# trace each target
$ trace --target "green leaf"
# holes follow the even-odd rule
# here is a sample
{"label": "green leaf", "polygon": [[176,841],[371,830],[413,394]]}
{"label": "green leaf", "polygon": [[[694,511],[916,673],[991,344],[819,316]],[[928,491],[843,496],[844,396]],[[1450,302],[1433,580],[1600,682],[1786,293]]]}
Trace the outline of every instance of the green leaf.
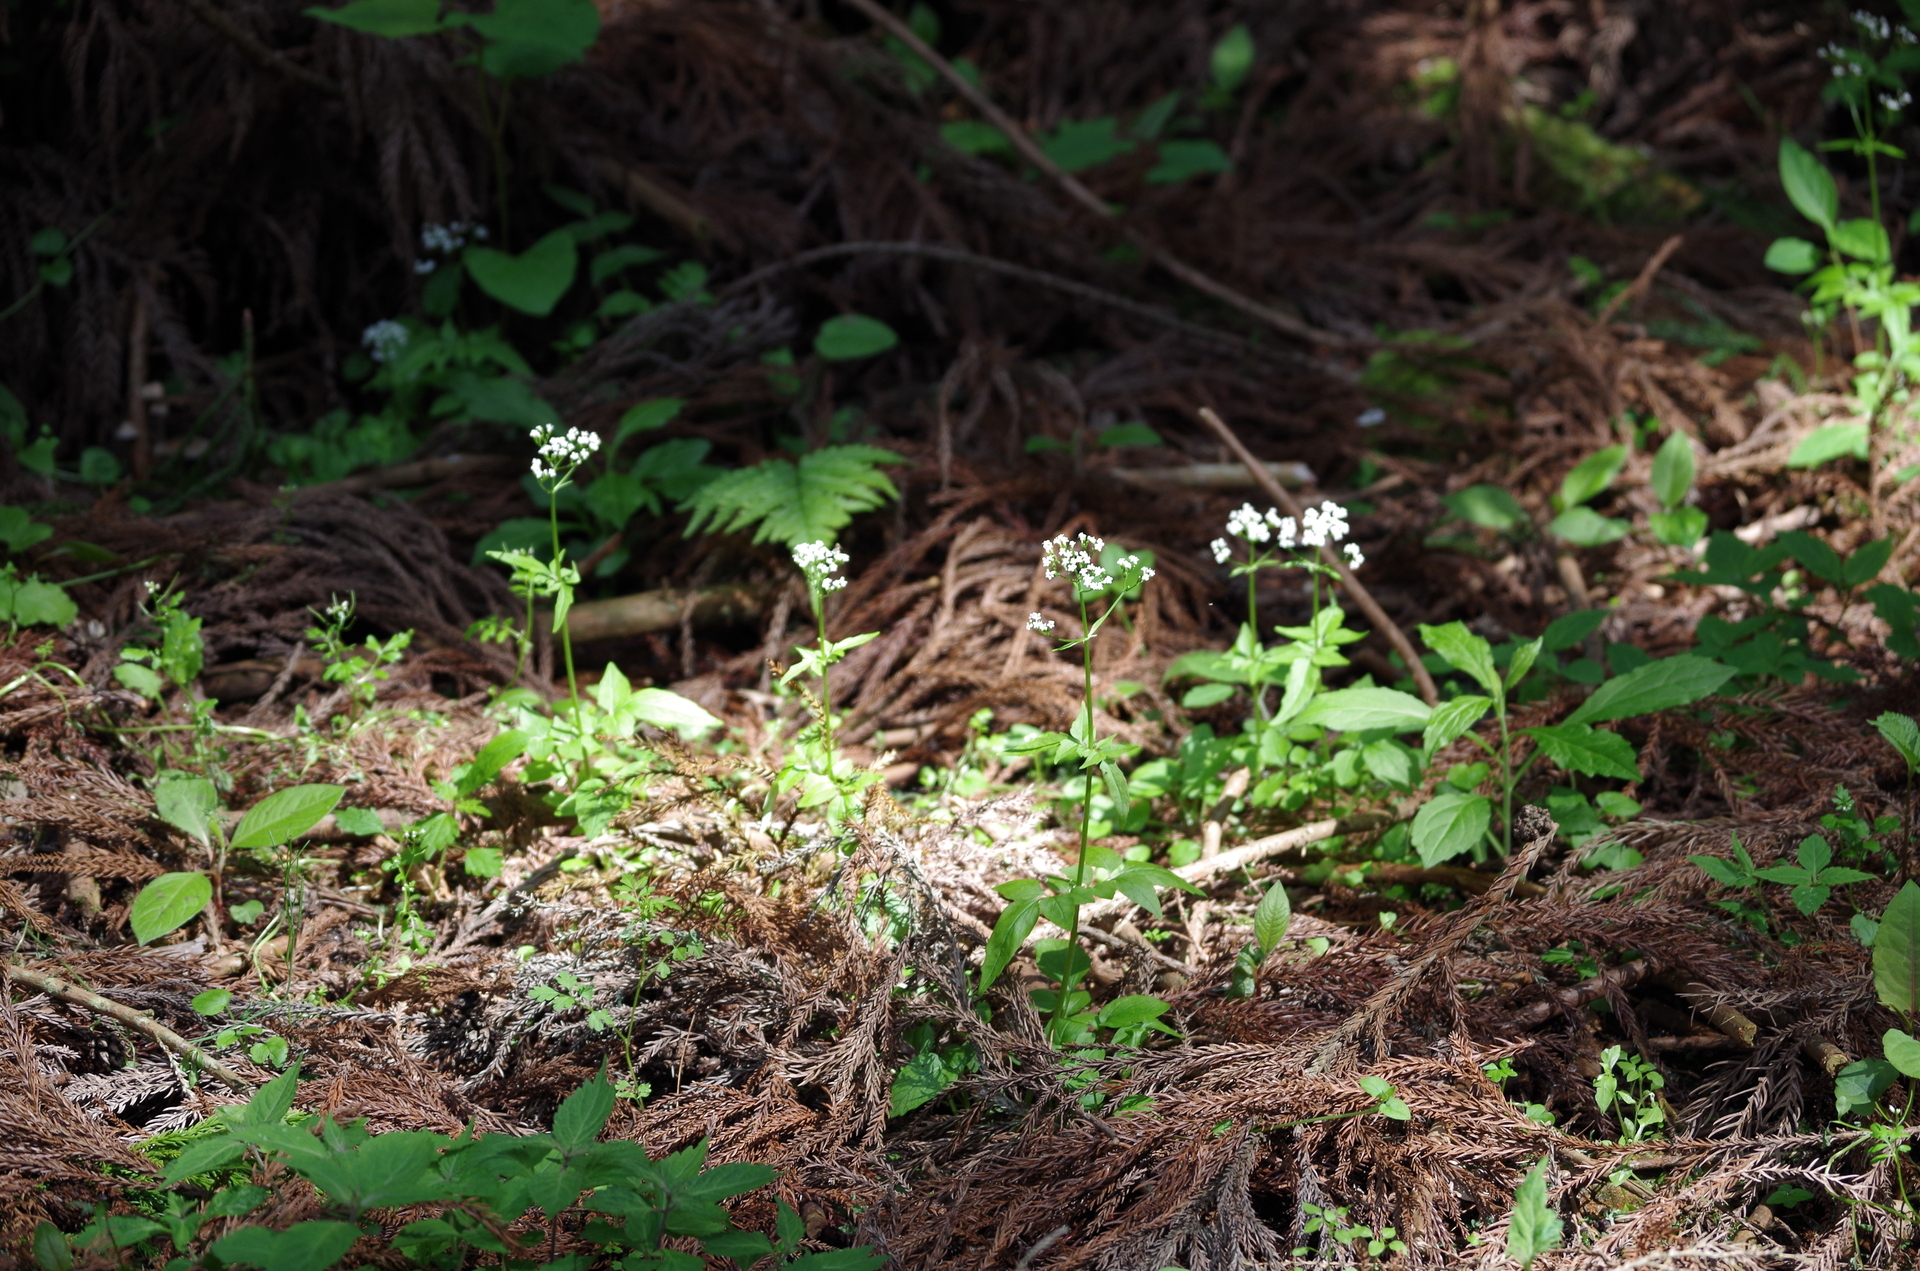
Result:
{"label": "green leaf", "polygon": [[197,1014],[204,1016],[213,1016],[225,1012],[232,1003],[234,993],[225,989],[209,989],[195,996],[190,1003],[191,1009]]}
{"label": "green leaf", "polygon": [[1522,681],[1533,667],[1544,646],[1544,639],[1538,638],[1520,645],[1513,650],[1504,682],[1506,689],[1510,691]]}
{"label": "green leaf", "polygon": [[629,268],[651,263],[664,257],[666,253],[658,249],[636,244],[620,244],[594,255],[589,267],[589,281],[596,287]]}
{"label": "green leaf", "polygon": [[1550,652],[1560,652],[1578,646],[1603,624],[1607,616],[1607,611],[1602,609],[1587,609],[1573,612],[1556,619],[1546,628],[1541,637],[1544,649]]}
{"label": "green leaf", "polygon": [[1181,139],[1161,141],[1157,147],[1157,161],[1145,176],[1146,183],[1151,186],[1175,185],[1198,176],[1224,173],[1231,170],[1232,164],[1229,154],[1215,142],[1207,139]]}
{"label": "green leaf", "polygon": [[899,495],[880,465],[906,462],[899,454],[870,445],[854,444],[824,448],[804,456],[797,465],[777,457],[724,475],[704,486],[682,505],[693,513],[687,531],[689,535],[708,529],[716,533],[728,533],[757,525],[753,542],[778,541],[790,545],[810,541],[832,541],[856,513],[868,511]]}
{"label": "green leaf", "polygon": [[153,785],[157,814],[162,820],[189,835],[204,846],[210,846],[219,804],[218,792],[212,781],[200,776],[164,769],[155,776]]}
{"label": "green leaf", "polygon": [[1653,512],[1649,517],[1649,525],[1657,541],[1669,546],[1692,547],[1707,530],[1710,517],[1699,507],[1682,507],[1669,511]]}
{"label": "green leaf", "polygon": [[984,951],[978,992],[984,995],[1014,957],[1037,922],[1039,914],[1039,900],[1023,899],[1010,903],[997,920]]}
{"label": "green leaf", "polygon": [[1778,163],[1781,180],[1788,197],[1803,216],[1831,232],[1835,227],[1838,208],[1837,187],[1831,175],[1813,154],[1789,138],[1783,137],[1779,148]]}
{"label": "green leaf", "polygon": [[1215,705],[1232,697],[1237,690],[1232,683],[1209,683],[1197,685],[1185,692],[1179,703],[1185,709],[1201,709]]}
{"label": "green leaf", "polygon": [[488,42],[480,56],[480,64],[488,73],[504,79],[541,77],[582,59],[586,49],[594,43],[600,28],[598,11],[592,0],[496,0],[492,14],[457,17],[486,37]]}
{"label": "green leaf", "polygon": [[342,786],[327,784],[306,784],[287,788],[267,796],[247,812],[233,833],[230,844],[236,851],[279,846],[307,832],[334,809],[345,791]]}
{"label": "green leaf", "polygon": [[1607,722],[1690,704],[1713,694],[1735,674],[1734,668],[1696,655],[1682,655],[1655,661],[1606,682],[1566,719],[1567,724]]}
{"label": "green leaf", "polygon": [[1559,495],[1559,506],[1564,511],[1584,504],[1611,486],[1624,464],[1627,454],[1625,445],[1616,445],[1601,449],[1581,460],[1562,480]]}
{"label": "green leaf", "polygon": [[1381,739],[1370,743],[1361,750],[1361,758],[1369,773],[1384,782],[1402,789],[1408,789],[1418,783],[1420,772],[1420,757],[1401,742],[1393,739]]}
{"label": "green leaf", "polygon": [[1431,756],[1473,728],[1486,714],[1493,704],[1492,698],[1478,695],[1463,695],[1441,703],[1434,708],[1423,734],[1423,749]]}
{"label": "green leaf", "polygon": [[1696,470],[1692,441],[1683,431],[1675,429],[1656,453],[1652,467],[1651,484],[1654,492],[1664,508],[1671,509],[1681,506],[1693,484]]}
{"label": "green leaf", "polygon": [[1837,250],[1849,256],[1873,263],[1881,263],[1891,259],[1890,242],[1884,227],[1872,219],[1858,218],[1840,222],[1829,232],[1829,242]]}
{"label": "green leaf", "polygon": [[1117,134],[1117,119],[1111,115],[1089,120],[1064,120],[1051,135],[1042,139],[1041,146],[1045,156],[1067,172],[1081,172],[1133,151],[1136,143]]}
{"label": "green leaf", "polygon": [[1097,1018],[1097,1026],[1105,1028],[1125,1028],[1152,1021],[1165,1014],[1171,1008],[1169,1003],[1155,996],[1142,994],[1128,994],[1114,999],[1101,1009]]}
{"label": "green leaf", "polygon": [[1844,1121],[1856,1108],[1872,1106],[1900,1074],[1898,1069],[1884,1059],[1864,1059],[1855,1062],[1842,1069],[1835,1079],[1836,1116]]}
{"label": "green leaf", "polygon": [[1430,868],[1469,851],[1484,838],[1491,824],[1492,803],[1486,796],[1448,789],[1439,792],[1416,813],[1412,826],[1412,840],[1423,866]]}
{"label": "green leaf", "polygon": [[73,1264],[72,1248],[65,1234],[51,1222],[41,1221],[35,1226],[32,1242],[34,1262],[43,1271],[71,1271]]}
{"label": "green leaf", "polygon": [[720,720],[695,702],[671,691],[655,688],[644,688],[635,692],[630,699],[630,706],[636,720],[653,726],[678,732],[685,737],[696,737],[722,724]]}
{"label": "green leaf", "polygon": [[453,775],[454,786],[460,797],[471,796],[493,781],[504,767],[526,751],[528,735],[518,730],[507,730],[495,736],[467,763],[456,769]]}
{"label": "green leaf", "polygon": [[1920,1078],[1920,1042],[1902,1029],[1888,1029],[1883,1036],[1883,1052],[1885,1057],[1901,1074],[1910,1078]]}
{"label": "green leaf", "polygon": [[1814,244],[1804,239],[1790,236],[1776,239],[1769,245],[1763,262],[1766,267],[1775,271],[1793,275],[1810,273],[1821,265],[1821,254]]}
{"label": "green leaf", "polygon": [[834,317],[823,324],[814,341],[814,352],[827,361],[848,361],[873,357],[898,345],[898,337],[891,327],[877,319],[857,313],[848,313]]}
{"label": "green leaf", "polygon": [[303,11],[308,16],[364,33],[391,38],[399,38],[432,33],[444,28],[439,16],[440,0],[356,0],[338,9],[310,8]]}
{"label": "green leaf", "polygon": [[1609,777],[1632,781],[1640,780],[1636,754],[1630,742],[1615,733],[1597,730],[1586,724],[1562,724],[1554,726],[1522,729],[1523,734],[1534,738],[1548,758],[1565,770],[1592,776]]}
{"label": "green leaf", "polygon": [[1256,50],[1250,30],[1245,23],[1238,23],[1229,29],[1214,46],[1210,55],[1211,73],[1214,87],[1222,93],[1231,94],[1245,83],[1254,65]]}
{"label": "green leaf", "polygon": [[1885,566],[1890,558],[1893,545],[1891,538],[1882,538],[1860,545],[1844,562],[1839,585],[1849,589],[1856,588],[1873,580]]}
{"label": "green leaf", "polygon": [[78,618],[77,606],[60,586],[40,580],[36,575],[21,581],[0,576],[0,621],[8,621],[23,626],[42,626],[64,629]]}
{"label": "green leaf", "polygon": [[385,823],[376,810],[365,808],[337,808],[334,814],[336,826],[345,834],[357,837],[371,837],[385,832]]}
{"label": "green leaf", "polygon": [[1786,461],[1789,468],[1812,468],[1841,457],[1868,458],[1868,430],[1866,422],[1826,424],[1811,433],[1798,443]]}
{"label": "green leaf", "polygon": [[1874,984],[1880,1003],[1909,1020],[1920,1014],[1920,885],[1909,879],[1888,905],[1881,918],[1873,949]]}
{"label": "green leaf", "polygon": [[212,883],[206,874],[195,871],[166,873],[151,880],[135,898],[129,912],[129,924],[138,943],[144,945],[177,929],[203,911],[212,896]]}
{"label": "green leaf", "polygon": [[50,537],[53,531],[49,524],[34,521],[26,509],[13,506],[0,507],[0,545],[4,545],[10,553],[22,551]]}
{"label": "green leaf", "polygon": [[1456,669],[1470,676],[1498,700],[1504,693],[1504,685],[1493,661],[1491,647],[1485,639],[1474,634],[1462,623],[1456,621],[1439,626],[1421,625],[1418,629],[1423,642]]}
{"label": "green leaf", "polygon": [[1908,716],[1887,711],[1872,722],[1885,741],[1896,750],[1909,768],[1910,773],[1920,772],[1920,723]]}
{"label": "green leaf", "polygon": [[910,1059],[896,1072],[890,1091],[888,1117],[898,1117],[927,1103],[953,1084],[959,1074],[947,1065],[936,1051],[926,1050]]}
{"label": "green leaf", "polygon": [[575,1153],[596,1141],[611,1113],[615,1102],[614,1090],[603,1068],[596,1076],[566,1097],[556,1111],[553,1123],[553,1139],[567,1154]]}
{"label": "green leaf", "polygon": [[1270,886],[1256,907],[1254,918],[1254,934],[1263,959],[1274,950],[1285,935],[1290,925],[1292,914],[1290,900],[1282,880],[1276,880]]}
{"label": "green leaf", "polygon": [[1510,492],[1498,486],[1481,483],[1443,496],[1442,502],[1457,516],[1476,526],[1501,532],[1506,532],[1527,524],[1530,519],[1525,509]]}
{"label": "green leaf", "polygon": [[1102,761],[1099,767],[1117,816],[1125,816],[1131,807],[1131,800],[1126,776],[1113,761]]}
{"label": "green leaf", "polygon": [[1364,687],[1337,690],[1320,695],[1296,718],[1299,724],[1315,724],[1343,731],[1382,729],[1405,732],[1424,728],[1433,711],[1416,697],[1389,688]]}
{"label": "green leaf", "polygon": [[1777,541],[1788,553],[1811,573],[1822,580],[1838,584],[1844,578],[1844,567],[1840,557],[1829,544],[1803,531],[1781,532]]}
{"label": "green leaf", "polygon": [[520,311],[540,318],[548,315],[573,282],[578,262],[576,242],[566,230],[555,230],[516,256],[491,248],[467,247],[463,259],[470,274],[481,289],[498,301]]}
{"label": "green leaf", "polygon": [[1166,444],[1160,434],[1148,425],[1137,421],[1114,425],[1105,429],[1098,435],[1097,444],[1104,448],[1133,447],[1159,447]]}
{"label": "green leaf", "polygon": [[1523,1271],[1543,1253],[1559,1246],[1562,1238],[1562,1221],[1547,1202],[1547,1159],[1543,1157],[1528,1174],[1517,1190],[1508,1228],[1506,1250],[1508,1256],[1519,1262]]}
{"label": "green leaf", "polygon": [[1687,859],[1708,874],[1713,880],[1730,889],[1744,889],[1753,885],[1757,876],[1749,869],[1745,869],[1723,858],[1703,855],[1689,855]]}
{"label": "green leaf", "polygon": [[351,1224],[337,1221],[314,1220],[298,1223],[279,1233],[262,1226],[243,1227],[215,1242],[210,1251],[225,1263],[255,1266],[267,1271],[324,1271],[341,1260],[360,1236],[359,1228]]}
{"label": "green leaf", "polygon": [[1585,506],[1578,506],[1561,513],[1550,523],[1549,530],[1553,535],[1576,546],[1589,547],[1604,545],[1624,538],[1631,530],[1631,524],[1623,519],[1606,517]]}

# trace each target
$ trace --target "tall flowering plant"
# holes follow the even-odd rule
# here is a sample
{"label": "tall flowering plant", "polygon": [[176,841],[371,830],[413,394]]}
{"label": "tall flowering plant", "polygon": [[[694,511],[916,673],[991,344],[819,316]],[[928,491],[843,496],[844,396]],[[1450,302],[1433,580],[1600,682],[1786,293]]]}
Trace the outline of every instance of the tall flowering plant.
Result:
{"label": "tall flowering plant", "polygon": [[[577,568],[566,561],[558,529],[558,492],[572,481],[575,471],[601,447],[599,435],[574,427],[561,434],[554,425],[542,425],[529,433],[538,450],[531,464],[532,475],[547,495],[551,540],[551,558],[546,562],[527,552],[496,550],[487,554],[512,568],[512,585],[525,593],[527,604],[527,633],[531,635],[535,597],[554,597],[553,632],[561,637],[570,701],[578,703],[579,695],[570,638],[565,622],[581,578]],[[527,642],[522,640],[519,669],[524,670]]]}
{"label": "tall flowering plant", "polygon": [[[1102,1014],[1090,1011],[1091,996],[1077,987],[1091,966],[1078,941],[1080,909],[1090,901],[1122,894],[1157,915],[1161,912],[1157,887],[1197,890],[1163,867],[1123,859],[1116,851],[1090,842],[1093,774],[1097,771],[1116,807],[1124,811],[1131,803],[1128,779],[1119,764],[1133,749],[1115,738],[1100,738],[1095,722],[1092,643],[1126,596],[1155,575],[1136,555],[1125,555],[1103,567],[1104,540],[1084,533],[1071,540],[1062,535],[1044,544],[1042,564],[1048,580],[1065,580],[1080,619],[1080,636],[1057,641],[1057,652],[1080,651],[1083,704],[1068,732],[1045,732],[1009,748],[1020,753],[1045,754],[1053,764],[1076,764],[1089,780],[1081,803],[1080,848],[1071,876],[1011,880],[996,889],[1010,902],[999,918],[985,948],[980,983],[982,993],[995,982],[1043,917],[1062,929],[1062,938],[1036,942],[1037,966],[1060,987],[1035,993],[1035,1004],[1049,1013],[1049,1031],[1058,1045],[1078,1045],[1089,1039]],[[1028,629],[1046,635],[1056,630],[1057,622],[1036,611],[1027,620]],[[1150,1011],[1142,1020],[1155,1020],[1167,1005],[1144,997],[1138,1009]]]}
{"label": "tall flowering plant", "polygon": [[818,642],[816,646],[797,646],[795,664],[782,674],[779,682],[786,686],[802,675],[812,676],[817,684],[816,725],[797,737],[795,751],[775,783],[775,794],[794,788],[800,789],[799,807],[806,808],[832,803],[834,815],[849,815],[858,792],[873,781],[874,773],[855,770],[851,762],[835,754],[830,668],[849,652],[875,639],[878,632],[862,633],[837,642],[828,640],[824,598],[848,584],[837,572],[850,558],[835,545],[822,541],[805,542],[793,547],[793,559],[806,581]]}

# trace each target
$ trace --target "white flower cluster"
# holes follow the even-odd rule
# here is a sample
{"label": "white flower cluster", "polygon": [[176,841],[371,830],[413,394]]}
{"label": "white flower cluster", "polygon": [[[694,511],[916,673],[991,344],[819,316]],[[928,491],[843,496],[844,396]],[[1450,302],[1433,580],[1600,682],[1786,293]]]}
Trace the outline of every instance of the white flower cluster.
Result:
{"label": "white flower cluster", "polygon": [[1030,614],[1026,623],[1028,629],[1036,632],[1043,633],[1051,632],[1057,625],[1053,620],[1046,619],[1042,613],[1036,611]]}
{"label": "white flower cluster", "polygon": [[1314,548],[1341,542],[1347,537],[1348,530],[1346,509],[1330,501],[1325,501],[1317,508],[1309,508],[1303,513],[1300,539],[1302,546]]}
{"label": "white flower cluster", "polygon": [[602,440],[597,434],[578,428],[571,428],[561,435],[554,425],[542,425],[531,430],[529,435],[540,451],[532,462],[531,469],[537,481],[563,480],[577,467],[598,451]]}
{"label": "white flower cluster", "polygon": [[1890,93],[1882,93],[1879,99],[1884,109],[1890,114],[1896,113],[1912,103],[1913,97],[1910,90],[1902,89],[1898,94]]}
{"label": "white flower cluster", "polygon": [[[1106,545],[1103,539],[1082,533],[1070,541],[1063,534],[1043,544],[1042,562],[1047,579],[1070,576],[1081,591],[1101,591],[1113,586],[1115,578],[1098,560]],[[1123,578],[1132,578],[1127,587],[1150,580],[1156,574],[1152,568],[1142,568],[1138,556],[1128,554],[1113,563]]]}
{"label": "white flower cluster", "polygon": [[334,596],[323,612],[323,616],[330,622],[337,626],[343,626],[351,619],[353,612],[353,603],[351,598],[343,599]]}
{"label": "white flower cluster", "polygon": [[362,342],[375,362],[386,363],[398,356],[406,347],[410,339],[407,327],[391,319],[374,322],[363,331]]}
{"label": "white flower cluster", "polygon": [[[454,222],[446,225],[430,223],[422,227],[421,240],[424,250],[450,256],[466,246],[469,240],[482,243],[489,237],[484,225]],[[437,268],[437,261],[430,259],[419,259],[414,262],[415,273],[423,275],[431,273]]]}
{"label": "white flower cluster", "polygon": [[793,550],[793,560],[805,576],[809,585],[823,592],[837,591],[847,585],[847,579],[832,577],[850,558],[835,546],[821,540],[797,545]]}
{"label": "white flower cluster", "polygon": [[1864,10],[1856,10],[1851,15],[1856,25],[1873,38],[1884,41],[1890,37],[1892,28],[1888,19]]}
{"label": "white flower cluster", "polygon": [[157,596],[162,591],[162,584],[154,580],[148,579],[144,584],[147,596],[151,599]]}
{"label": "white flower cluster", "polygon": [[1867,75],[1871,68],[1856,51],[1847,49],[1835,43],[1826,46],[1819,50],[1818,56],[1830,63],[1832,76],[1836,78],[1850,76],[1861,77]]}

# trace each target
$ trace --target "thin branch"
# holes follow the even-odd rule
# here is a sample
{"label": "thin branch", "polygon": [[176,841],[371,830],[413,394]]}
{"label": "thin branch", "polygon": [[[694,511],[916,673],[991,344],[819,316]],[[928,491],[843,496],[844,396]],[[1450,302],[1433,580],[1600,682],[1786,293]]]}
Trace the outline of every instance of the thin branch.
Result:
{"label": "thin branch", "polygon": [[1623,306],[1644,292],[1672,254],[1681,245],[1684,236],[1676,235],[1667,239],[1648,260],[1634,280],[1611,299],[1596,316],[1595,325],[1604,327],[1618,311]]}
{"label": "thin branch", "polygon": [[196,17],[228,40],[256,65],[302,85],[335,96],[345,96],[341,85],[291,61],[262,42],[207,0],[178,0]]}
{"label": "thin branch", "polygon": [[1171,251],[1138,230],[1119,221],[1117,210],[1050,159],[1022,127],[916,34],[907,23],[872,0],[848,0],[851,5],[894,36],[947,80],[984,118],[1002,132],[1023,158],[1051,178],[1070,198],[1101,220],[1115,224],[1122,234],[1153,263],[1191,287],[1279,331],[1305,341],[1336,347],[1351,347],[1362,342],[1321,329],[1241,293],[1179,259]]}
{"label": "thin branch", "polygon": [[11,963],[2,964],[7,979],[54,998],[113,1019],[142,1034],[211,1074],[236,1093],[250,1096],[254,1091],[254,1085],[181,1036],[157,1022],[150,1014],[132,1009],[64,979]]}
{"label": "thin branch", "polygon": [[[1346,590],[1369,621],[1388,638],[1405,663],[1424,701],[1430,706],[1439,702],[1437,686],[1408,637],[1364,587],[1331,544],[1323,544],[1319,549],[1322,560],[1337,572]],[[1200,407],[1198,416],[1246,467],[1260,489],[1297,521],[1304,521],[1304,510],[1299,502],[1248,449],[1221,417],[1209,407]]]}

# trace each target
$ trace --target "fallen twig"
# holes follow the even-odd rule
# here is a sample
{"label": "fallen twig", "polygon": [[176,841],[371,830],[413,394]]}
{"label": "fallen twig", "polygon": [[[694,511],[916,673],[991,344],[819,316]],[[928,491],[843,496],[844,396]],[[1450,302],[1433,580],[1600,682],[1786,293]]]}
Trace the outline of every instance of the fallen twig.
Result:
{"label": "fallen twig", "polygon": [[151,1015],[120,1004],[67,980],[12,963],[3,966],[6,978],[35,991],[115,1020],[140,1033],[208,1072],[238,1094],[252,1095],[254,1085],[181,1036],[157,1022]]}
{"label": "fallen twig", "polygon": [[[1319,549],[1322,560],[1337,572],[1345,588],[1370,622],[1385,635],[1404,661],[1424,701],[1431,706],[1439,702],[1437,687],[1410,640],[1359,581],[1331,544],[1323,544]],[[1209,407],[1200,407],[1198,416],[1246,467],[1260,489],[1297,521],[1304,520],[1304,508],[1245,446],[1227,423]]]}
{"label": "fallen twig", "polygon": [[1608,301],[1596,316],[1595,325],[1604,327],[1621,307],[1644,292],[1672,254],[1682,243],[1684,235],[1674,235],[1666,240],[1649,259],[1635,279]]}

